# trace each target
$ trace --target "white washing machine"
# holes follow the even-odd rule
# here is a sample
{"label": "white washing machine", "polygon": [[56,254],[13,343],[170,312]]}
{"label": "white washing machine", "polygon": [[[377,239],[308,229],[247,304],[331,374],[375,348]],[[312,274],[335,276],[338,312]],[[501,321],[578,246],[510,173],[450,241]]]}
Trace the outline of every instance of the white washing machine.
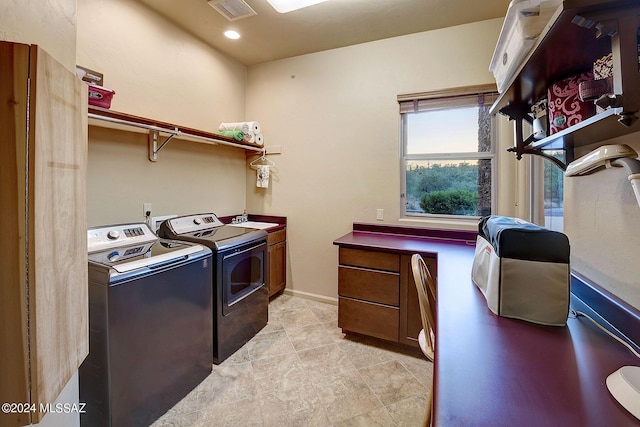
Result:
{"label": "white washing machine", "polygon": [[80,401],[86,403],[85,413],[81,415],[81,425],[95,427],[148,426],[184,397],[212,371],[212,251],[205,246],[158,238],[145,223],[136,223],[96,227],[88,230],[89,310],[90,347],[88,356],[79,369]]}

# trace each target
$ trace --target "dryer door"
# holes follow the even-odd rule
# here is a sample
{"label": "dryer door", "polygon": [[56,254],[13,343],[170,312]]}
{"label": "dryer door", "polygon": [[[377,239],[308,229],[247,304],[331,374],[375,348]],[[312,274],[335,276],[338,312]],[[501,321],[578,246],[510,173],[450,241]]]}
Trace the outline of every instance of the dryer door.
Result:
{"label": "dryer door", "polygon": [[222,297],[223,295],[222,307],[223,315],[227,315],[235,309],[235,305],[265,285],[266,267],[265,263],[267,248],[266,240],[257,241],[231,249],[222,254]]}

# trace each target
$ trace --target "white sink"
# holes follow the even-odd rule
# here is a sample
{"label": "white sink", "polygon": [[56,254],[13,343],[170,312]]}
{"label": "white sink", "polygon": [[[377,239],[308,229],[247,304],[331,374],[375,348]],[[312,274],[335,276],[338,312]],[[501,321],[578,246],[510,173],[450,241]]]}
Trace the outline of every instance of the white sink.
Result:
{"label": "white sink", "polygon": [[260,229],[266,229],[278,226],[280,224],[276,223],[265,222],[251,221],[246,221],[246,222],[231,224],[227,224],[229,225],[239,227],[251,228]]}

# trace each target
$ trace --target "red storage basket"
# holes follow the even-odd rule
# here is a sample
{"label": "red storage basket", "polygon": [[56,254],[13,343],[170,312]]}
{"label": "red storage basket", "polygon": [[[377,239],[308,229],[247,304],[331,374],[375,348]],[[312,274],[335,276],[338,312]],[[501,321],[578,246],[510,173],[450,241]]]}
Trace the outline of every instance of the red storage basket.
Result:
{"label": "red storage basket", "polygon": [[88,101],[90,105],[96,106],[104,108],[110,108],[112,98],[116,91],[94,84],[90,83],[88,85]]}

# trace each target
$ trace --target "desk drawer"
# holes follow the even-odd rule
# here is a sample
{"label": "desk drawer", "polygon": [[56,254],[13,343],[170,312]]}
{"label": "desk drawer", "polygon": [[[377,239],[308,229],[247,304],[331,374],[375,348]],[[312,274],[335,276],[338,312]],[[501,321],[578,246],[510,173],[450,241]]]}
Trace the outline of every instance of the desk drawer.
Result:
{"label": "desk drawer", "polygon": [[339,248],[339,264],[344,265],[396,272],[400,272],[400,256],[397,254],[364,250],[345,248]]}
{"label": "desk drawer", "polygon": [[339,295],[393,306],[399,306],[399,273],[371,270],[367,269],[343,266],[339,266],[338,289]]}
{"label": "desk drawer", "polygon": [[339,313],[338,326],[345,331],[349,331],[392,341],[397,342],[399,335],[399,308],[356,300],[344,297],[339,297]]}

